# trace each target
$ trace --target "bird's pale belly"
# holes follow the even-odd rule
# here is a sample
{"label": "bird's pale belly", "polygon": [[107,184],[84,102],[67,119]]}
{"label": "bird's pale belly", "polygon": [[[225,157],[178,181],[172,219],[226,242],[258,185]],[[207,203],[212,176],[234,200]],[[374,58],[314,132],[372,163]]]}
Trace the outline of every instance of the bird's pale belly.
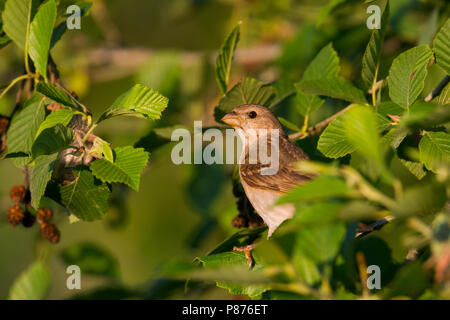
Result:
{"label": "bird's pale belly", "polygon": [[243,187],[250,202],[256,211],[261,217],[269,228],[268,237],[269,238],[278,226],[284,221],[288,219],[292,218],[295,212],[295,206],[292,204],[287,204],[276,206],[273,205],[281,195],[272,191],[265,190],[251,187],[250,188],[247,184],[243,183]]}

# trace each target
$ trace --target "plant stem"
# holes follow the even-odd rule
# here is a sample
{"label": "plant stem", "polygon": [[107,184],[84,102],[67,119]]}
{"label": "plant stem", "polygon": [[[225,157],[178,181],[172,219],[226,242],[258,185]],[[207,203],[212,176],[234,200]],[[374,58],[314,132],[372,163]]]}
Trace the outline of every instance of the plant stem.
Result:
{"label": "plant stem", "polygon": [[308,128],[305,133],[301,132],[299,132],[289,135],[290,140],[294,140],[302,138],[305,134],[306,133],[311,136],[316,135],[322,132],[328,125],[330,123],[336,118],[340,115],[344,113],[355,105],[351,104],[350,105],[341,110],[330,117],[318,123],[313,126]]}
{"label": "plant stem", "polygon": [[30,31],[31,16],[32,4],[32,0],[29,0],[29,7],[27,21],[27,25],[25,43],[25,48],[24,52],[25,56],[25,67],[27,74],[31,74],[29,66],[28,54],[29,48],[28,40]]}
{"label": "plant stem", "polygon": [[89,130],[88,130],[83,139],[82,142],[83,144],[86,141],[89,136],[93,131],[96,128],[97,124],[93,124]]}
{"label": "plant stem", "polygon": [[304,135],[305,134],[308,127],[309,115],[305,115],[304,120],[303,127],[302,125],[301,131]]}
{"label": "plant stem", "polygon": [[25,79],[31,78],[34,76],[31,74],[27,74],[15,78],[5,89],[0,95],[0,99],[3,98],[4,95],[17,83]]}

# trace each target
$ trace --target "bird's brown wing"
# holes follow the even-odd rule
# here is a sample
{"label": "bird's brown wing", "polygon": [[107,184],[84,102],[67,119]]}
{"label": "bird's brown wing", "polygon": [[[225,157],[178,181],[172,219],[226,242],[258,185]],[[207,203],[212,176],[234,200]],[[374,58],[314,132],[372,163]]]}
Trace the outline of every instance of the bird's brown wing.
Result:
{"label": "bird's brown wing", "polygon": [[308,157],[304,151],[285,138],[280,138],[280,150],[279,169],[277,173],[272,175],[261,175],[261,169],[270,166],[270,164],[266,165],[260,164],[248,164],[247,161],[239,166],[241,179],[249,186],[255,188],[274,191],[282,193],[286,193],[294,187],[311,179],[312,177],[307,175],[301,174],[293,168],[294,163],[302,159],[308,159]]}

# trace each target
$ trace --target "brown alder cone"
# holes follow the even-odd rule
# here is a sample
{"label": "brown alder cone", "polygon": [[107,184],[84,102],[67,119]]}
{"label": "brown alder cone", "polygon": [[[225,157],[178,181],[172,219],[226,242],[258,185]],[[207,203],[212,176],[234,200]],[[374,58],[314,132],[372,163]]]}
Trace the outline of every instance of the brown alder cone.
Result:
{"label": "brown alder cone", "polygon": [[19,205],[14,205],[9,209],[7,214],[8,222],[13,226],[15,226],[22,222],[22,221],[24,218],[24,213],[22,209]]}
{"label": "brown alder cone", "polygon": [[60,233],[56,226],[54,224],[50,223],[42,223],[40,226],[40,231],[42,236],[45,238],[50,242],[55,244],[59,242],[60,238]]}
{"label": "brown alder cone", "polygon": [[36,215],[37,217],[38,222],[42,224],[43,223],[49,222],[53,215],[53,211],[51,209],[47,208],[42,208],[38,210]]}
{"label": "brown alder cone", "polygon": [[22,225],[27,228],[32,227],[34,224],[36,220],[36,217],[28,211],[25,211],[23,220],[22,221]]}
{"label": "brown alder cone", "polygon": [[27,192],[26,188],[23,186],[13,186],[10,191],[10,197],[13,202],[17,203],[24,202],[26,198]]}

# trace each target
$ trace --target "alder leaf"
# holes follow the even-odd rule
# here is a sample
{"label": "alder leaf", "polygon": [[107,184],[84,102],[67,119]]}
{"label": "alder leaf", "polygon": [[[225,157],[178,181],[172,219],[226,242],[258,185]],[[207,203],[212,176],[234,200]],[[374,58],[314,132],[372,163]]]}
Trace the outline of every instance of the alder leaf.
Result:
{"label": "alder leaf", "polygon": [[35,16],[31,24],[29,37],[28,41],[29,45],[29,54],[39,74],[46,78],[47,74],[47,67],[48,57],[54,24],[55,24],[57,12],[57,7],[54,0],[50,0],[41,6]]}
{"label": "alder leaf", "polygon": [[296,108],[299,113],[303,116],[310,115],[321,107],[325,101],[317,96],[317,95],[308,94],[304,94],[300,89],[297,90],[296,101]]}
{"label": "alder leaf", "polygon": [[44,298],[48,291],[50,287],[51,275],[48,269],[42,261],[36,261],[24,272],[16,279],[10,290],[8,298],[10,300],[39,300]]}
{"label": "alder leaf", "polygon": [[366,103],[366,100],[362,91],[355,87],[347,80],[339,76],[340,69],[338,56],[331,43],[321,50],[311,63],[309,64],[302,77],[301,81],[296,84],[296,86],[303,94],[318,95],[323,95],[351,102]]}
{"label": "alder leaf", "polygon": [[441,29],[436,36],[433,44],[436,57],[436,61],[439,66],[443,68],[448,75],[450,75],[450,18],[448,18],[444,25]]}
{"label": "alder leaf", "polygon": [[48,115],[42,123],[39,128],[36,134],[35,138],[37,138],[43,130],[56,126],[58,124],[60,124],[64,126],[67,126],[71,120],[74,114],[72,110],[64,108],[65,109],[60,109],[53,112]]}
{"label": "alder leaf", "polygon": [[113,149],[114,155],[114,162],[111,162],[105,159],[98,159],[91,164],[90,168],[96,177],[104,182],[112,183],[113,182],[118,182],[126,184],[136,191],[139,191],[140,177],[141,173],[147,164],[149,155],[143,148],[134,148],[130,146],[126,146],[124,147],[118,147]]}
{"label": "alder leaf", "polygon": [[339,62],[339,58],[331,43],[320,50],[320,51],[310,64],[309,64],[302,77],[302,81],[309,81],[324,78],[337,77],[339,73],[340,69]]}
{"label": "alder leaf", "polygon": [[376,120],[376,113],[374,112],[372,107],[364,106],[356,106],[347,111],[344,126],[347,139],[360,153],[380,164],[382,163],[382,157],[379,142],[379,133]]}
{"label": "alder leaf", "polygon": [[429,61],[432,57],[432,52],[428,45],[422,45],[408,50],[402,53],[396,58],[395,58],[389,71],[389,80],[388,78],[389,94],[390,98],[398,105],[406,109],[410,107],[418,97],[424,88],[424,83],[427,73],[427,66]]}
{"label": "alder leaf", "polygon": [[[31,99],[27,101],[22,111],[19,112],[13,119],[7,135],[8,154],[21,153],[31,155],[32,147],[36,133],[44,119],[45,115],[45,111],[44,106],[39,95],[34,95]],[[22,166],[27,164],[30,160],[30,156],[24,156],[13,159],[16,166]]]}
{"label": "alder leaf", "polygon": [[301,131],[301,130],[297,125],[282,117],[278,117],[279,122],[285,127],[297,132]]}
{"label": "alder leaf", "polygon": [[366,90],[370,88],[376,83],[380,61],[380,52],[384,37],[389,14],[389,1],[383,0],[385,5],[381,20],[381,29],[374,29],[371,33],[370,39],[367,45],[363,56],[362,65],[361,76]]}
{"label": "alder leaf", "polygon": [[231,32],[227,37],[220,48],[216,62],[216,78],[219,88],[224,95],[227,91],[229,76],[234,52],[239,41],[240,35],[240,28],[238,24]]}
{"label": "alder leaf", "polygon": [[318,142],[318,150],[323,153],[327,157],[336,159],[344,156],[355,151],[355,148],[348,140],[345,133],[345,120],[346,114],[344,113],[332,121],[327,127],[321,135]]}
{"label": "alder leaf", "polygon": [[30,182],[31,202],[32,206],[37,210],[40,206],[41,199],[45,192],[46,187],[51,177],[53,170],[55,161],[57,157],[57,153],[49,155],[43,155],[36,158],[35,163],[30,178]]}
{"label": "alder leaf", "polygon": [[436,173],[441,166],[450,166],[450,135],[444,132],[427,132],[422,138],[419,143],[420,161],[424,164],[427,169],[432,171]]}
{"label": "alder leaf", "polygon": [[75,181],[68,185],[62,186],[60,189],[61,203],[67,208],[78,218],[85,221],[91,221],[101,219],[107,211],[108,207],[108,200],[110,193],[109,189],[106,184],[95,178],[87,168],[73,169],[73,173],[75,176]]}
{"label": "alder leaf", "polygon": [[343,78],[339,77],[329,77],[327,78],[322,78],[310,80],[303,80],[296,85],[306,94],[311,94],[327,96],[338,99],[350,102],[363,104],[368,103],[362,91],[351,84],[350,82]]}
{"label": "alder leaf", "polygon": [[35,13],[40,1],[38,0],[9,0],[5,2],[5,7],[2,14],[3,28],[5,32],[12,41],[22,50],[24,50],[26,41],[27,31],[29,20],[28,18],[30,14],[30,20],[32,19]]}
{"label": "alder leaf", "polygon": [[278,204],[307,202],[316,201],[322,200],[331,197],[344,197],[349,195],[349,190],[344,180],[336,177],[323,175],[315,179],[307,182],[294,188],[290,192],[286,194],[281,196],[277,202]]}
{"label": "alder leaf", "polygon": [[252,78],[244,78],[241,82],[237,84],[229,91],[226,94],[219,102],[214,111],[214,117],[218,123],[224,115],[230,112],[236,107],[247,104],[256,104],[268,107],[275,96],[275,90],[271,86]]}
{"label": "alder leaf", "polygon": [[59,152],[69,147],[69,146],[73,139],[73,130],[60,124],[55,125],[57,126],[43,130],[33,143],[32,150],[32,158],[34,159],[41,155],[47,155]]}
{"label": "alder leaf", "polygon": [[143,85],[137,84],[128,91],[118,97],[114,103],[102,114],[97,122],[98,123],[104,120],[115,116],[119,116],[123,115],[127,116],[131,116],[156,120],[160,118],[162,111],[164,111],[168,104],[168,99],[155,90],[149,88]]}
{"label": "alder leaf", "polygon": [[[330,123],[321,135],[318,142],[318,150],[323,153],[326,157],[335,159],[342,157],[355,151],[356,149],[355,145],[350,141],[347,135],[346,126],[347,112],[339,116]],[[380,114],[376,113],[375,118],[378,131],[379,132],[389,129],[391,125],[390,121]],[[366,106],[360,106],[358,107],[369,108]]]}
{"label": "alder leaf", "polygon": [[36,87],[36,91],[40,93],[50,99],[60,104],[79,111],[83,111],[75,101],[73,97],[70,97],[52,84],[41,82],[39,82]]}

